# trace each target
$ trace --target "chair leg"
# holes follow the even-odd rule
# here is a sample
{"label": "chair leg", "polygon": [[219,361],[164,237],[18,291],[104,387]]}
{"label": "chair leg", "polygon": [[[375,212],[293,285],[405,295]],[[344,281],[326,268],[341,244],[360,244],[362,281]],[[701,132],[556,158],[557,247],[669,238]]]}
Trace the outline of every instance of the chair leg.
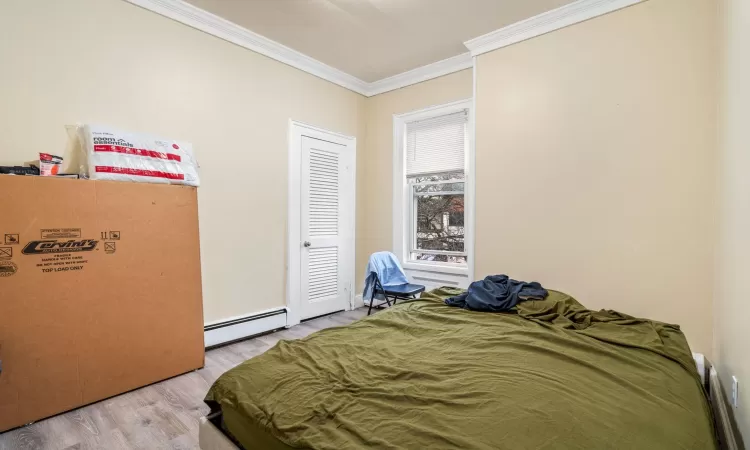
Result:
{"label": "chair leg", "polygon": [[368,317],[371,313],[373,305],[375,292],[375,288],[373,286],[373,291],[371,296],[370,303],[368,310],[368,315],[367,313]]}

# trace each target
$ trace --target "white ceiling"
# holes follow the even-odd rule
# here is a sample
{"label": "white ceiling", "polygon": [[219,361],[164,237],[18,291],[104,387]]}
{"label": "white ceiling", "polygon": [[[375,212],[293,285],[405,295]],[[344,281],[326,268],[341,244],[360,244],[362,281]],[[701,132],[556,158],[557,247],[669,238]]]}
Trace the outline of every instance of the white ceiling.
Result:
{"label": "white ceiling", "polygon": [[194,5],[345,72],[367,82],[372,82],[467,52],[463,42],[511,24],[572,2],[572,0],[186,0]]}

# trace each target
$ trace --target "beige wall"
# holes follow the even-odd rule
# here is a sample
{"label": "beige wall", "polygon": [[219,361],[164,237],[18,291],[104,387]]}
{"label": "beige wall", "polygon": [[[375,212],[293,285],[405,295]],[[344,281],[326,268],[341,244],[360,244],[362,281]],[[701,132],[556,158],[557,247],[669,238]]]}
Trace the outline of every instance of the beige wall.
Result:
{"label": "beige wall", "polygon": [[363,139],[364,97],[280,63],[119,0],[4,0],[0,17],[0,124],[0,163],[21,163],[35,158],[39,151],[61,152],[65,145],[65,123],[92,122],[191,141],[196,149],[202,181],[199,197],[205,316],[206,322],[285,305],[285,252],[287,189],[287,130],[289,117]]}
{"label": "beige wall", "polygon": [[722,44],[725,48],[721,84],[723,88],[720,112],[721,176],[721,223],[717,270],[714,339],[714,361],[727,394],[731,396],[731,376],[736,376],[740,383],[739,409],[733,410],[746,444],[750,443],[750,353],[748,348],[750,316],[750,286],[748,282],[750,271],[750,184],[747,179],[750,166],[750,101],[750,60],[748,56],[748,44],[750,40],[750,4],[745,0],[722,0],[724,28],[722,32]]}
{"label": "beige wall", "polygon": [[367,128],[364,141],[365,151],[358,153],[358,185],[360,189],[357,196],[357,226],[356,285],[362,288],[364,281],[364,271],[370,254],[377,251],[393,251],[392,227],[393,122],[393,115],[406,113],[432,106],[470,98],[472,94],[472,70],[462,71],[366,99],[366,120]]}
{"label": "beige wall", "polygon": [[570,293],[590,309],[604,308],[681,325],[694,351],[710,353],[712,338],[713,249],[715,232],[716,100],[716,3],[712,0],[653,0],[478,57],[477,103],[476,278],[492,273],[506,273],[523,280],[538,280],[548,287]]}
{"label": "beige wall", "polygon": [[[637,6],[487,54],[478,58],[477,211],[476,276],[504,272],[519,278],[540,280],[550,287],[570,292],[591,308],[606,308],[682,324],[695,351],[711,351],[714,212],[715,128],[715,12],[712,0],[651,0]],[[4,2],[0,30],[14,39],[0,39],[0,119],[5,126],[0,138],[0,163],[22,163],[41,151],[60,151],[65,145],[64,123],[95,122],[193,141],[201,167],[202,186],[199,191],[205,314],[207,322],[284,305],[287,161],[286,134],[289,117],[358,137],[357,247],[357,286],[361,286],[368,254],[392,247],[392,116],[472,96],[472,72],[467,70],[367,99],[305,73],[118,0],[71,0],[63,2],[11,0]],[[732,360],[734,335],[717,335],[718,354]],[[742,217],[733,215],[725,233],[739,233]],[[237,167],[261,167],[247,175],[230,176]],[[726,146],[738,160],[739,137]],[[739,287],[726,294],[726,302],[739,299]],[[734,137],[741,127],[735,125],[726,134]],[[739,261],[723,258],[739,271]],[[717,325],[732,318],[719,315]]]}

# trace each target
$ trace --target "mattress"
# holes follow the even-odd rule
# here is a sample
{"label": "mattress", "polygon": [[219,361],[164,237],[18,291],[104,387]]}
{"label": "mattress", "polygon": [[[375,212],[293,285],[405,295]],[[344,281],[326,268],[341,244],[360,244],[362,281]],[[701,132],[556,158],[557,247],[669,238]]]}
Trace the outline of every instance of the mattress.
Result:
{"label": "mattress", "polygon": [[546,300],[521,302],[513,313],[481,313],[445,306],[442,299],[461,291],[445,287],[343,327],[326,329],[300,340],[279,342],[275,347],[225,373],[212,386],[205,400],[213,410],[221,410],[224,430],[246,449],[427,449],[554,449],[716,449],[709,406],[687,342],[678,326],[628,316],[612,311],[590,311],[566,294],[552,290]]}
{"label": "mattress", "polygon": [[221,430],[220,428],[215,426],[208,417],[201,417],[199,421],[199,445],[202,450],[237,450],[238,448]]}

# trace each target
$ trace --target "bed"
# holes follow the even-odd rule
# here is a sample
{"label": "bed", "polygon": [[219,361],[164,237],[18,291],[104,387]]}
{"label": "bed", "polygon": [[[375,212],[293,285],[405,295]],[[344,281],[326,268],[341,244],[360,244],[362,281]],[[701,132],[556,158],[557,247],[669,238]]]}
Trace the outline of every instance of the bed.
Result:
{"label": "bed", "polygon": [[344,327],[325,329],[301,340],[281,341],[273,348],[225,373],[213,384],[205,400],[213,411],[200,430],[203,450],[234,448],[277,450],[297,448],[322,449],[661,449],[716,449],[711,412],[699,374],[684,336],[677,326],[623,315],[612,311],[589,311],[567,294],[551,290],[547,299],[522,302],[513,313],[481,313],[446,306],[442,300],[461,291],[444,287]]}

